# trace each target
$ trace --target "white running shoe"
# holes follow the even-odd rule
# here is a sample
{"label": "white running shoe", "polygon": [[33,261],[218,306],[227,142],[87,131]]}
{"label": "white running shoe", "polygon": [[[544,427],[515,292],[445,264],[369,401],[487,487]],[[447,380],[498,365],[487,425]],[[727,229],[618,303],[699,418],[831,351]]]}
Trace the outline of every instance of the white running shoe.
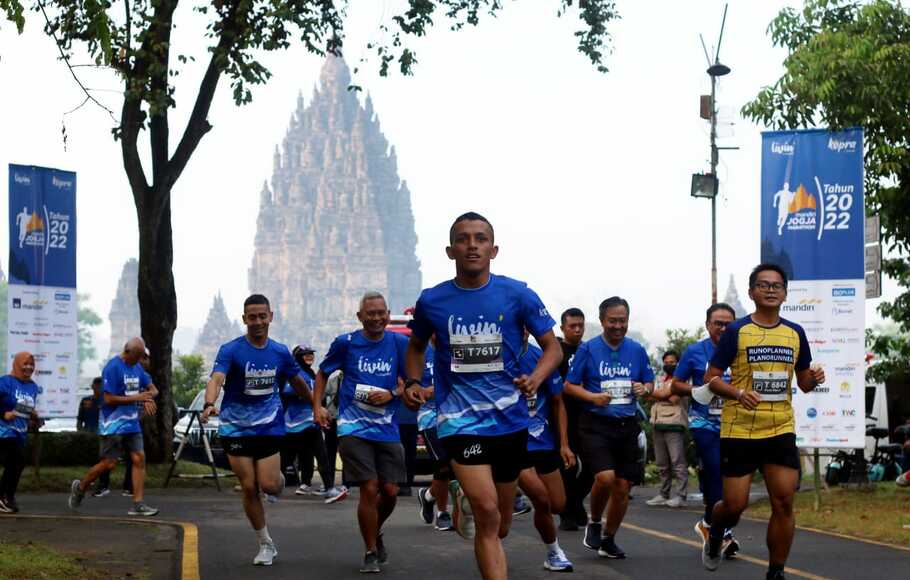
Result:
{"label": "white running shoe", "polygon": [[649,506],[663,506],[668,504],[669,499],[664,497],[659,494],[644,503]]}
{"label": "white running shoe", "polygon": [[262,566],[271,566],[278,553],[277,547],[274,542],[265,542],[260,544],[259,551],[253,561],[253,565]]}
{"label": "white running shoe", "polygon": [[469,502],[467,498],[459,484],[455,479],[449,482],[450,492],[454,498],[453,515],[453,519],[456,531],[462,538],[470,540],[474,538],[475,534],[475,529],[474,520]]}
{"label": "white running shoe", "polygon": [[308,495],[312,492],[312,487],[304,483],[295,490],[295,495]]}
{"label": "white running shoe", "polygon": [[674,497],[666,501],[665,506],[672,508],[680,508],[687,507],[687,500],[679,496],[674,496]]}

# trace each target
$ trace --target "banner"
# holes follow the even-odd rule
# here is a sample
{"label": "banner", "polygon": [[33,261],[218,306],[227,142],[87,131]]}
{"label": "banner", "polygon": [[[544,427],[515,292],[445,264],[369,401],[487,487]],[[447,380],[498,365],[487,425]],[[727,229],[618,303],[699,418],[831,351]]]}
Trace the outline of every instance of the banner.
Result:
{"label": "banner", "polygon": [[77,388],[78,357],[76,271],[76,173],[59,170],[10,164],[9,169],[9,240],[8,370],[15,352],[28,351],[35,355],[36,369],[33,379],[39,386],[38,412],[41,417],[75,417],[78,409]]}
{"label": "banner", "polygon": [[864,448],[865,436],[865,318],[865,303],[863,161],[863,136],[861,128],[838,132],[812,130],[763,133],[761,200],[761,260],[782,266],[790,280],[787,299],[781,310],[781,316],[801,325],[806,332],[814,362],[823,365],[827,381],[807,395],[794,386],[793,404],[798,445],[802,447]]}

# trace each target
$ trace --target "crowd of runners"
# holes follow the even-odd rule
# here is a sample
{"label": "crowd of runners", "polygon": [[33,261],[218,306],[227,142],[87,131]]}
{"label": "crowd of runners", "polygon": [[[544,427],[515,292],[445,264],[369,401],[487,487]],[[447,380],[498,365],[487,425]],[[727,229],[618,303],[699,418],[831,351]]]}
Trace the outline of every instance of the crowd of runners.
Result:
{"label": "crowd of runners", "polygon": [[[472,541],[480,575],[487,580],[508,577],[503,541],[509,533],[518,488],[534,506],[533,520],[545,549],[544,568],[560,573],[574,570],[560,544],[556,531],[583,528],[582,544],[604,558],[626,558],[618,540],[632,487],[643,482],[638,401],[689,398],[689,426],[699,457],[705,512],[693,526],[703,545],[701,564],[710,571],[741,549],[733,531],[747,504],[754,471],[761,470],[773,510],[766,537],[770,555],[767,578],[782,579],[794,532],[793,498],[798,484],[799,456],[795,440],[791,382],[806,393],[825,381],[824,370],[813,364],[803,328],[779,316],[787,294],[787,275],[777,266],[763,263],[752,270],[748,285],[755,312],[738,320],[728,304],[710,304],[705,319],[708,337],[688,347],[677,360],[664,359],[666,380],[657,384],[645,347],[627,336],[631,307],[617,295],[603,300],[596,311],[604,333],[583,342],[585,315],[580,308],[567,309],[560,318],[561,339],[553,332],[557,324],[537,294],[524,283],[489,271],[498,251],[492,225],[480,214],[466,213],[452,223],[446,255],[455,263],[455,278],[421,292],[409,323],[410,336],[386,331],[391,316],[385,298],[375,291],[364,294],[357,313],[362,328],[338,336],[316,368],[313,348],[287,346],[268,338],[272,312],[267,297],[254,293],[244,303],[245,334],[220,347],[206,388],[202,421],[218,414],[220,439],[239,482],[243,508],[259,543],[254,565],[271,565],[279,551],[268,530],[265,505],[283,492],[288,456],[301,451],[311,467],[315,457],[328,503],[345,498],[348,488],[334,485],[334,444],[328,454],[317,426],[336,437],[345,485],[358,487],[357,521],[364,546],[360,573],[379,572],[390,561],[382,526],[395,509],[401,483],[410,482],[398,417],[409,409],[435,462],[432,483],[416,492],[421,520]],[[158,512],[143,501],[144,459],[139,412],[154,413],[155,387],[140,364],[146,345],[137,337],[106,365],[102,378],[103,401],[98,427],[102,442],[102,460],[71,486],[68,506],[76,510],[93,482],[127,456],[131,460],[133,514],[150,516]],[[11,457],[34,417],[34,358],[22,352],[0,384],[0,451]],[[7,477],[6,469],[0,494],[10,499]],[[306,480],[297,492],[310,490]]]}

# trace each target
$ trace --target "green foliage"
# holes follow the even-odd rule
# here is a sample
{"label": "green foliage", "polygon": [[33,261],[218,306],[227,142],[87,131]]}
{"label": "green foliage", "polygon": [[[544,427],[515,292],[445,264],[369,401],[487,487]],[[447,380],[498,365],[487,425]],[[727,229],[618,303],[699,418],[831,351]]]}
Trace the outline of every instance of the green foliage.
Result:
{"label": "green foliage", "polygon": [[897,332],[893,330],[867,329],[866,334],[866,346],[875,356],[873,363],[866,369],[866,377],[869,382],[884,383],[890,378],[896,376],[910,376],[910,334]]}
{"label": "green foliage", "polygon": [[88,302],[90,295],[81,293],[77,296],[79,304],[77,318],[78,350],[78,372],[81,377],[82,367],[83,363],[96,358],[97,353],[92,336],[92,328],[101,324],[102,320],[98,314],[88,306],[81,305]]}
{"label": "green foliage", "polygon": [[704,338],[706,334],[705,327],[698,327],[692,331],[681,328],[670,328],[665,330],[665,345],[660,353],[665,352],[670,350],[674,351],[680,356],[688,346]]}
{"label": "green foliage", "polygon": [[[49,432],[40,434],[40,464],[51,466],[73,466],[94,465],[98,460],[98,438],[96,434],[84,431],[55,433]],[[34,456],[34,451],[37,440],[33,432],[29,436],[26,444],[25,455],[30,461]]]}
{"label": "green foliage", "polygon": [[178,407],[187,408],[199,390],[205,386],[205,371],[203,357],[199,355],[192,354],[179,356],[173,372],[171,385],[173,390],[174,400]]}
{"label": "green foliage", "polygon": [[[765,88],[742,109],[745,116],[779,129],[826,125],[834,129],[862,126],[865,134],[865,185],[867,214],[880,214],[883,240],[893,256],[883,260],[883,271],[906,289],[910,287],[910,146],[910,39],[910,14],[900,3],[884,0],[864,2],[845,0],[807,0],[802,10],[784,9],[768,27],[773,43],[788,50],[784,75],[773,85]],[[910,333],[910,291],[904,291],[895,300],[880,304],[879,311],[899,324],[902,333]]]}

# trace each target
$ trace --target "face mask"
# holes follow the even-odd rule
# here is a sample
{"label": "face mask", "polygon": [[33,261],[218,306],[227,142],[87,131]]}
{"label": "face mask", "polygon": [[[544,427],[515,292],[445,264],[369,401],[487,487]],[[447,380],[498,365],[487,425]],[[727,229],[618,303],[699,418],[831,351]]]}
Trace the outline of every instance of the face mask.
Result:
{"label": "face mask", "polygon": [[672,375],[676,369],[677,365],[673,364],[665,364],[664,363],[663,368],[664,373],[668,375]]}

